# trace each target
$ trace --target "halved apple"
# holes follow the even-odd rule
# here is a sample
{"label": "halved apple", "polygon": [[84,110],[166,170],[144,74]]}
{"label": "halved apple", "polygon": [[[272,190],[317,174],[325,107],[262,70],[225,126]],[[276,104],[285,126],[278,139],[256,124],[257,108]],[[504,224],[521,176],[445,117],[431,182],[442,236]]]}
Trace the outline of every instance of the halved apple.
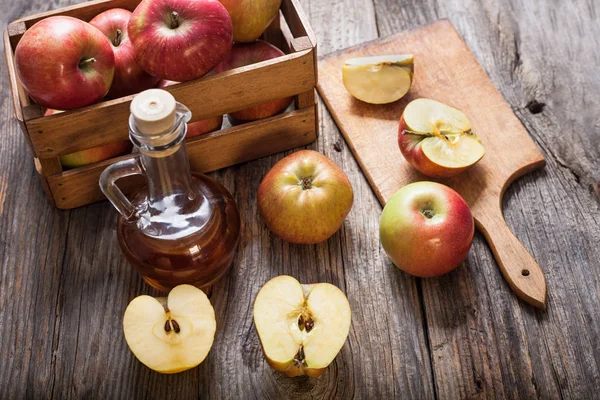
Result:
{"label": "halved apple", "polygon": [[293,277],[283,275],[272,279],[263,286],[256,297],[254,308],[254,321],[266,360],[271,367],[291,377],[305,375],[316,377],[322,374],[337,355],[345,342],[349,332],[351,317],[351,310],[347,299],[343,292],[335,286],[327,283],[319,283],[311,285],[302,285]]}
{"label": "halved apple", "polygon": [[140,362],[158,372],[168,374],[180,372],[194,367],[201,363],[207,356],[212,346],[216,329],[216,323],[214,310],[206,295],[199,289],[190,285],[179,285],[171,290],[167,298],[156,298],[145,295],[140,296],[131,301],[124,314],[123,325],[125,338],[130,349]]}
{"label": "halved apple", "polygon": [[470,123],[466,115],[461,111],[437,101],[421,98],[412,101],[406,106],[399,123],[398,143],[401,151],[408,163],[427,176],[437,178],[451,177],[467,169],[479,161],[485,155],[485,150],[478,137],[472,132]]}
{"label": "halved apple", "polygon": [[384,104],[396,101],[403,97],[409,91],[412,81],[414,66],[414,56],[410,55],[391,55],[356,58],[347,60],[342,70],[342,77],[344,85],[350,94],[362,101],[373,104]]}

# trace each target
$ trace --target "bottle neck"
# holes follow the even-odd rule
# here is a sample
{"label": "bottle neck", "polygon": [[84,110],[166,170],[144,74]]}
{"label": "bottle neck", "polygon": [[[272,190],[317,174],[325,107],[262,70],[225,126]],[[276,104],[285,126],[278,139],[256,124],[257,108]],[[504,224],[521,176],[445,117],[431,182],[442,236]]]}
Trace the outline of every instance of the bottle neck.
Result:
{"label": "bottle neck", "polygon": [[161,209],[169,205],[169,199],[188,197],[191,201],[194,197],[193,183],[186,149],[184,143],[181,142],[167,151],[155,152],[140,149],[140,160],[146,176],[147,182],[148,197],[149,207],[157,209]]}

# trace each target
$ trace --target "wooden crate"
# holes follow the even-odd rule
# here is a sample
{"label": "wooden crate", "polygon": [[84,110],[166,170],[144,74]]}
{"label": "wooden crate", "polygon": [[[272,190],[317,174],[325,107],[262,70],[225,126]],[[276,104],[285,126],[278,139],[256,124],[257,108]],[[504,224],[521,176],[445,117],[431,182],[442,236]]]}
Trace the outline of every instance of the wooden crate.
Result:
{"label": "wooden crate", "polygon": [[[193,171],[207,172],[308,144],[316,139],[318,126],[315,93],[317,78],[317,64],[316,39],[297,0],[283,0],[279,15],[263,35],[263,39],[282,49],[287,55],[166,88],[180,102],[189,107],[193,114],[192,122],[213,116],[225,114],[276,99],[295,96],[295,109],[272,117],[224,129],[187,140],[186,144]],[[70,209],[104,199],[97,183],[101,172],[113,162],[138,156],[134,154],[122,156],[74,169],[63,170],[59,156],[128,139],[128,127],[129,105],[134,95],[108,101],[50,116],[43,116],[44,109],[31,100],[17,78],[14,62],[14,51],[22,35],[39,20],[54,15],[67,15],[87,21],[103,11],[117,7],[134,10],[141,0],[96,0],[21,19],[9,24],[4,32],[5,52],[16,115],[34,157],[35,166],[50,201],[59,209]],[[126,192],[137,184],[135,179],[125,180],[119,184]]]}

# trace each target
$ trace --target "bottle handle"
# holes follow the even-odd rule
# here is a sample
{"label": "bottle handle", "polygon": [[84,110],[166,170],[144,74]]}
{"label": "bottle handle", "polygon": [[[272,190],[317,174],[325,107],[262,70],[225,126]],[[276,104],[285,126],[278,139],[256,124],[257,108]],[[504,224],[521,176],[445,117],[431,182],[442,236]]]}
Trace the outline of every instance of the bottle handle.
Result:
{"label": "bottle handle", "polygon": [[122,216],[128,221],[132,221],[138,219],[138,214],[135,208],[115,183],[118,179],[134,175],[145,175],[138,156],[131,159],[120,161],[109,166],[101,174],[99,182],[100,188],[103,193]]}

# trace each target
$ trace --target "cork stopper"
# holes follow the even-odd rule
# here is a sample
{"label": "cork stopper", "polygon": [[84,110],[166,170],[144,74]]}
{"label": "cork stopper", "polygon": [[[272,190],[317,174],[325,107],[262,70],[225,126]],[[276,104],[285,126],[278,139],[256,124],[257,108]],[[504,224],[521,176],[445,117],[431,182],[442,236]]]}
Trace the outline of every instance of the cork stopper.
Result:
{"label": "cork stopper", "polygon": [[[167,91],[160,89],[150,89],[137,94],[131,103],[130,112],[134,119],[136,128],[139,134],[146,136],[153,136],[168,132],[174,127],[176,120],[176,102],[174,97]],[[158,137],[156,141],[161,141]]]}

